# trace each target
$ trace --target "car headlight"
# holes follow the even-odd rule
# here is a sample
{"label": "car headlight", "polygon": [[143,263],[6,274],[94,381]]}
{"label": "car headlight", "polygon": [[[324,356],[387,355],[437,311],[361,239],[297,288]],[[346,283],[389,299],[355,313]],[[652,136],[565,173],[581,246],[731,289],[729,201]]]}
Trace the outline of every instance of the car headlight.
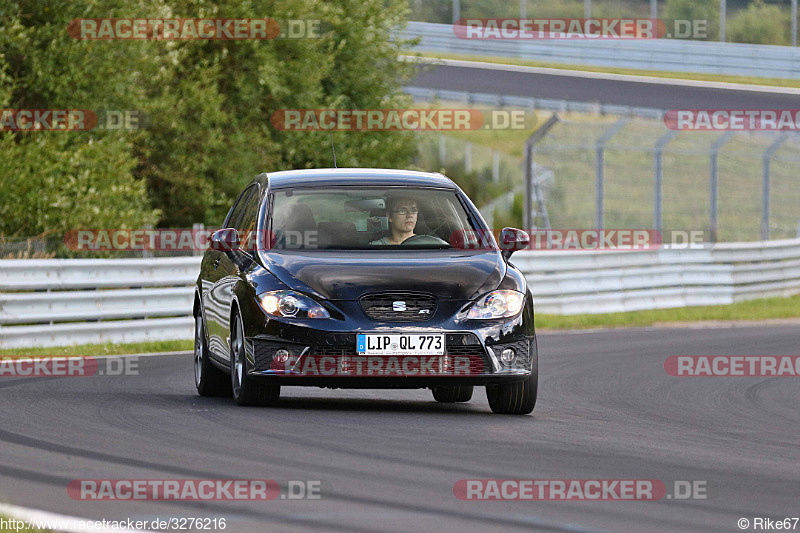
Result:
{"label": "car headlight", "polygon": [[266,313],[272,316],[278,317],[299,318],[329,318],[330,315],[328,311],[315,301],[308,297],[293,291],[284,290],[282,291],[273,291],[264,293],[258,296],[259,303]]}
{"label": "car headlight", "polygon": [[467,318],[472,319],[491,319],[512,317],[519,313],[523,306],[524,302],[524,294],[513,290],[496,290],[480,297],[472,306],[469,311]]}

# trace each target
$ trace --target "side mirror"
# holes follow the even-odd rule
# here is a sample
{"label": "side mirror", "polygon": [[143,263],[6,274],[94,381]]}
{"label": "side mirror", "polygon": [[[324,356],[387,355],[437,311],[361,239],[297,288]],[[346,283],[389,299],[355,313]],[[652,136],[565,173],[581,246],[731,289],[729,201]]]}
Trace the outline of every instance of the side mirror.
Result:
{"label": "side mirror", "polygon": [[240,246],[240,238],[237,230],[233,228],[226,228],[214,231],[211,235],[210,247],[214,250],[224,252],[228,252],[238,250]]}
{"label": "side mirror", "polygon": [[530,237],[528,233],[522,230],[514,228],[506,227],[500,232],[499,239],[499,243],[503,258],[507,261],[515,251],[526,249],[530,244]]}

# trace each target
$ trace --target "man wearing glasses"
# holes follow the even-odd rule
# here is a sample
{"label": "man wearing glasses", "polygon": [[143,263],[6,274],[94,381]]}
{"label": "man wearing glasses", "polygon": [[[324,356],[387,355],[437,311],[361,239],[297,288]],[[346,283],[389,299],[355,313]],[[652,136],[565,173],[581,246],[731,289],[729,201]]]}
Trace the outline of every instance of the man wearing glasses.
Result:
{"label": "man wearing glasses", "polygon": [[412,198],[396,197],[388,197],[386,203],[387,207],[388,223],[391,234],[369,243],[372,245],[398,245],[415,235],[414,230],[417,223],[419,211],[416,200]]}

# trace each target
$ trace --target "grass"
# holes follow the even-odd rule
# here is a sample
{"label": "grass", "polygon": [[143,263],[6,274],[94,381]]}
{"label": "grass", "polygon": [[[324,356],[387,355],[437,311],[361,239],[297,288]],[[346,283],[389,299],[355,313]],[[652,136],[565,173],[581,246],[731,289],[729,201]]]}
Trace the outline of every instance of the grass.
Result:
{"label": "grass", "polygon": [[778,297],[752,300],[727,305],[690,307],[602,314],[555,315],[547,314],[537,314],[535,319],[537,330],[558,330],[604,328],[637,327],[683,322],[722,321],[759,321],[773,319],[800,318],[800,294],[791,297],[783,298]]}
{"label": "grass", "polygon": [[424,57],[433,58],[475,61],[501,64],[536,67],[593,72],[679,79],[703,81],[709,81],[794,88],[800,88],[800,80],[794,79],[772,78],[763,78],[757,77],[681,72],[622,68],[598,66],[574,65],[501,57],[464,55],[428,52],[419,54]]}
{"label": "grass", "polygon": [[157,341],[125,344],[113,343],[85,345],[74,345],[62,347],[38,348],[24,348],[0,349],[0,356],[15,357],[33,356],[38,357],[88,356],[118,355],[144,353],[151,353],[193,350],[193,340],[172,340],[170,341]]}

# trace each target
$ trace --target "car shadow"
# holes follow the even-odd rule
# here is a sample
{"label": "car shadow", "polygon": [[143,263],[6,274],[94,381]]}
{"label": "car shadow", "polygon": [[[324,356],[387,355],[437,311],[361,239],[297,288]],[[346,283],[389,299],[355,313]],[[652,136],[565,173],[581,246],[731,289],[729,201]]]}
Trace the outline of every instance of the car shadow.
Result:
{"label": "car shadow", "polygon": [[279,403],[270,409],[309,410],[347,411],[366,411],[427,413],[467,414],[471,415],[492,414],[489,410],[485,411],[470,402],[446,404],[430,401],[371,398],[329,398],[289,397],[280,399]]}

